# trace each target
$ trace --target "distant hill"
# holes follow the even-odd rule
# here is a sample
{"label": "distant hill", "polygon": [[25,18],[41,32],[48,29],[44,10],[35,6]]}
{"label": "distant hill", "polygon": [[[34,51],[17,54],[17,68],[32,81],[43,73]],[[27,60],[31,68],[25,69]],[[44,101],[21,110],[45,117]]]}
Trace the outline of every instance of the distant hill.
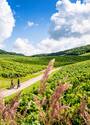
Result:
{"label": "distant hill", "polygon": [[8,52],[4,50],[1,50],[0,48],[0,54],[5,54],[14,55],[18,55],[23,56],[25,55],[18,53],[20,54],[13,52]]}
{"label": "distant hill", "polygon": [[49,54],[45,54],[35,55],[38,56],[57,56],[62,55],[60,56],[65,55],[80,55],[88,53],[90,53],[90,45],[85,45],[87,46],[83,46],[71,49],[67,50],[54,53]]}
{"label": "distant hill", "polygon": [[68,50],[55,53],[49,54],[52,55],[81,55],[87,53],[89,53],[90,51],[90,45],[86,45],[86,46],[79,47]]}
{"label": "distant hill", "polygon": [[[32,57],[37,56],[37,57],[40,56],[58,56],[62,55],[60,56],[65,55],[82,55],[86,54],[89,55],[90,51],[90,45],[85,45],[87,46],[83,46],[71,49],[67,50],[54,53],[46,54],[40,54],[32,56]],[[0,48],[0,54],[4,54],[15,55],[24,56],[24,54],[12,52],[8,52],[4,50],[1,50]]]}

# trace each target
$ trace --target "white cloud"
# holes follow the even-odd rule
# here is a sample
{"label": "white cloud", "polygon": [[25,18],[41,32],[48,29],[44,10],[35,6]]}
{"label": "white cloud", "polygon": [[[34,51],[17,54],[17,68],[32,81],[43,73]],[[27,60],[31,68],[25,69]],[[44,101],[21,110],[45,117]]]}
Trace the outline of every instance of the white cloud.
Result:
{"label": "white cloud", "polygon": [[[72,49],[71,48],[83,45],[86,45],[90,43],[89,40],[90,42],[90,35],[85,36],[87,35],[83,36],[82,38],[82,42],[81,43],[81,39],[77,38],[75,39],[74,37],[68,38],[63,38],[61,39],[63,40],[59,41],[52,39],[47,38],[43,40],[39,43],[35,45],[31,44],[33,43],[27,39],[23,38],[17,38],[14,44],[13,49],[12,51],[25,54],[26,55],[32,55],[45,53],[49,53],[61,51],[68,49]],[[77,40],[77,44],[76,42]]]}
{"label": "white cloud", "polygon": [[20,53],[22,53],[26,55],[31,55],[36,54],[38,50],[34,47],[28,39],[22,38],[17,38],[15,42],[13,47],[13,51]]}
{"label": "white cloud", "polygon": [[12,11],[11,10],[10,6],[9,6],[7,1],[5,0],[0,0],[0,47],[4,46],[3,45],[3,42],[11,36],[13,29],[14,25],[15,27],[15,22]]}
{"label": "white cloud", "polygon": [[90,0],[84,0],[86,3],[90,3]]}
{"label": "white cloud", "polygon": [[31,21],[28,21],[27,23],[28,27],[38,26],[39,25]]}
{"label": "white cloud", "polygon": [[[83,45],[86,45],[90,43],[89,40],[90,42],[90,37],[88,34],[87,36],[83,36],[82,38],[82,42],[81,43],[81,39],[77,38],[75,39],[74,37],[66,38],[62,38],[61,41],[59,41],[52,39],[46,39],[42,41],[38,44],[39,49],[42,50],[42,53],[48,53],[62,51],[67,49],[71,49],[71,48]],[[76,42],[77,40],[77,44]]]}
{"label": "white cloud", "polygon": [[51,38],[53,38],[59,40],[63,37],[73,37],[77,38],[81,37],[86,34],[90,34],[90,23],[89,25],[90,19],[90,5],[89,3],[85,4],[81,4],[78,0],[77,3],[72,3],[68,0],[64,0],[62,1],[58,1],[56,5],[58,12],[52,15],[51,20],[53,26],[50,30],[50,34]]}
{"label": "white cloud", "polygon": [[29,27],[30,27],[34,26],[34,22],[28,21],[28,23],[27,23]]}
{"label": "white cloud", "polygon": [[27,39],[23,38],[17,38],[14,44],[13,49],[12,51],[19,52],[17,53],[22,53],[26,55],[31,55],[45,53],[50,53],[55,50],[55,46],[57,51],[57,48],[59,44],[58,42],[52,39],[52,42],[51,40],[47,38],[48,39],[43,40],[39,43],[35,45],[31,44],[33,43]]}
{"label": "white cloud", "polygon": [[[25,43],[27,43],[27,46],[23,46],[26,47],[23,49],[24,54],[27,54],[28,51],[28,55],[31,55],[41,53],[48,53],[55,52],[59,51],[76,47],[84,45],[90,44],[90,1],[88,0],[89,1],[85,4],[81,4],[79,0],[76,2],[78,3],[72,3],[68,0],[58,0],[57,4],[56,5],[57,11],[56,13],[52,15],[51,20],[51,24],[49,32],[50,36],[50,38],[47,38],[38,43],[37,43],[34,47],[28,39],[28,43],[24,40]],[[20,45],[18,50],[20,50],[20,48],[24,48],[22,46],[21,47]],[[24,50],[25,48],[26,52],[24,52]]]}

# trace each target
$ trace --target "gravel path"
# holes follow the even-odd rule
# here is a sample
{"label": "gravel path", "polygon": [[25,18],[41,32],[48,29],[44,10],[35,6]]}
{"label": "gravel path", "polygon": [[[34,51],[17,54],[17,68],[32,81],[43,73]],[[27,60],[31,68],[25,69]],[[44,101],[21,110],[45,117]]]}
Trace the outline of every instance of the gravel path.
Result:
{"label": "gravel path", "polygon": [[[17,89],[16,85],[15,88],[7,90],[3,90],[0,94],[4,97],[6,97],[16,93],[26,88],[39,81],[40,81],[43,76],[43,74],[40,75],[36,77],[26,81],[20,84],[20,87]],[[50,72],[50,74],[55,71],[60,69],[58,68],[55,69]]]}

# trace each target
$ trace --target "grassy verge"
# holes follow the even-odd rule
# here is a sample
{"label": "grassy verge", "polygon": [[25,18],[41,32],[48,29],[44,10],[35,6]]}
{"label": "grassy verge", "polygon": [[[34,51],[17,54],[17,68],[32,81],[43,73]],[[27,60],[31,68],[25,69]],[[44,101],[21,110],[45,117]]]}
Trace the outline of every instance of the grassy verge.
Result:
{"label": "grassy verge", "polygon": [[[0,78],[0,89],[4,89],[9,88],[11,83],[11,79],[4,78]],[[39,75],[43,73],[42,72],[38,72],[38,73],[31,74],[26,76],[27,77],[22,77],[20,78],[20,82],[22,82],[22,83],[26,81]],[[17,82],[17,79],[14,79],[14,83],[16,86]]]}

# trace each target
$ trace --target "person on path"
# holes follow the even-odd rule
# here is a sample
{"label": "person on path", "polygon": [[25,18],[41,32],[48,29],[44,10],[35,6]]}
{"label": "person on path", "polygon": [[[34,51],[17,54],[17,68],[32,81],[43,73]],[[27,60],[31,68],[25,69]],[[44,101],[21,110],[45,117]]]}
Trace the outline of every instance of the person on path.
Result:
{"label": "person on path", "polygon": [[14,88],[14,82],[12,78],[11,82],[10,89]]}
{"label": "person on path", "polygon": [[20,86],[20,79],[18,79],[17,84],[17,90]]}

